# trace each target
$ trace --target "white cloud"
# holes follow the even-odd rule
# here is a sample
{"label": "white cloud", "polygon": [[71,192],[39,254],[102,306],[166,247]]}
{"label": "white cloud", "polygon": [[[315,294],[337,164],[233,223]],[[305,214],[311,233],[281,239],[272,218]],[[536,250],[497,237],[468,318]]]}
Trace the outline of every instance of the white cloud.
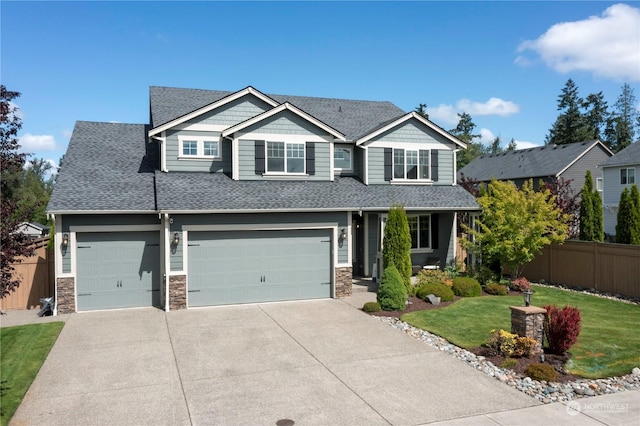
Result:
{"label": "white cloud", "polygon": [[491,130],[485,128],[481,128],[483,129],[480,129],[480,136],[479,141],[484,144],[487,145],[493,142],[495,138],[495,136],[491,131]]}
{"label": "white cloud", "polygon": [[458,109],[467,113],[473,116],[491,115],[508,116],[519,112],[519,106],[515,103],[498,98],[493,97],[483,103],[477,102],[473,102],[467,99],[458,100],[457,107]]}
{"label": "white cloud", "polygon": [[53,135],[34,135],[27,133],[19,138],[19,142],[23,150],[28,151],[36,150],[34,151],[53,150],[56,148],[56,144],[55,139]]}
{"label": "white cloud", "polygon": [[62,134],[63,137],[68,139],[69,138],[71,137],[72,133],[72,131],[68,129],[63,129]]}
{"label": "white cloud", "polygon": [[[621,80],[640,81],[640,9],[624,4],[616,4],[609,7],[599,16],[592,16],[587,19],[573,22],[564,22],[556,24],[535,40],[528,40],[521,43],[518,48],[519,53],[530,51],[536,52],[549,67],[561,73],[567,73],[573,71],[583,71],[590,72],[597,76]],[[526,66],[531,62],[529,58],[521,55],[514,60],[516,64]]]}
{"label": "white cloud", "polygon": [[523,149],[540,147],[542,145],[531,142],[525,141],[515,140],[517,150],[518,149]]}
{"label": "white cloud", "polygon": [[445,124],[454,126],[458,124],[459,120],[458,114],[465,112],[472,116],[496,115],[503,116],[511,115],[519,112],[519,106],[513,102],[494,97],[484,102],[477,102],[466,99],[459,100],[455,105],[441,104],[436,107],[428,107],[426,110],[431,120],[445,123]]}

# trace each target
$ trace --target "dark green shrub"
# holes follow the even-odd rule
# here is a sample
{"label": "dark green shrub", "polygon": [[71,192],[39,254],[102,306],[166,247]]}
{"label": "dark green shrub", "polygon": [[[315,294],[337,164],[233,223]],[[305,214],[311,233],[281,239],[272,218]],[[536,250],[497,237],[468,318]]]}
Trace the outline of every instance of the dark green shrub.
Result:
{"label": "dark green shrub", "polygon": [[381,310],[381,305],[377,302],[366,302],[363,306],[362,310],[368,313],[377,312]]}
{"label": "dark green shrub", "polygon": [[485,285],[498,279],[498,275],[490,268],[488,266],[482,265],[477,270],[474,274],[475,278],[482,284]]}
{"label": "dark green shrub", "polygon": [[390,208],[385,226],[383,240],[383,268],[385,269],[394,264],[400,275],[407,290],[411,287],[412,263],[411,258],[411,236],[406,211],[402,205],[395,205]]}
{"label": "dark green shrub", "polygon": [[443,302],[454,301],[454,295],[453,291],[449,287],[444,284],[440,283],[430,283],[424,285],[417,290],[416,297],[425,300],[426,296],[430,294],[440,297],[442,303]]}
{"label": "dark green shrub", "polygon": [[508,291],[506,286],[493,282],[486,285],[484,291],[489,294],[496,295],[504,296],[507,295]]}
{"label": "dark green shrub", "polygon": [[453,281],[453,291],[456,296],[467,297],[476,297],[481,295],[482,291],[480,284],[476,279],[468,277],[456,277]]}
{"label": "dark green shrub", "polygon": [[406,306],[407,292],[403,279],[396,267],[392,265],[384,270],[378,290],[377,296],[377,300],[380,305],[382,310],[389,311],[400,310],[404,310]]}
{"label": "dark green shrub", "polygon": [[535,363],[528,366],[525,371],[525,375],[529,377],[534,380],[543,380],[549,382],[555,382],[558,377],[558,373],[551,365],[539,363]]}

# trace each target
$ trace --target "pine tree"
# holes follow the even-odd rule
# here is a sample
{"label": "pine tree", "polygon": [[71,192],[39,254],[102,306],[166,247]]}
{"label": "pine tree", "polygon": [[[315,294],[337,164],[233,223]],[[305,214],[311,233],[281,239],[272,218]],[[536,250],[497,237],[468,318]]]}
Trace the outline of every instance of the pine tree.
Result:
{"label": "pine tree", "polygon": [[622,91],[614,105],[614,109],[607,121],[605,132],[605,136],[607,143],[615,153],[626,147],[634,141],[636,127],[640,128],[640,115],[636,109],[636,99],[633,88],[626,82],[622,87]]}
{"label": "pine tree", "polygon": [[603,218],[602,201],[598,192],[593,187],[593,181],[591,173],[588,169],[585,178],[585,183],[582,189],[580,205],[580,240],[587,241],[604,241]]}
{"label": "pine tree", "polygon": [[459,170],[478,156],[484,154],[484,148],[482,143],[473,141],[481,135],[475,134],[473,132],[476,126],[469,114],[463,112],[462,114],[458,114],[459,121],[455,129],[449,130],[449,133],[456,137],[466,144],[467,148],[457,153],[457,169]]}
{"label": "pine tree", "polygon": [[588,110],[584,116],[588,134],[588,139],[601,140],[603,139],[603,131],[607,121],[608,116],[607,103],[604,99],[604,94],[600,91],[600,93],[588,95],[584,102],[583,107]]}
{"label": "pine tree", "polygon": [[399,205],[395,205],[390,208],[384,230],[383,249],[383,267],[385,270],[391,265],[395,265],[402,278],[407,290],[410,290],[411,282],[412,264],[410,255],[411,251],[411,237],[406,213],[403,206]]}
{"label": "pine tree", "polygon": [[572,79],[569,79],[558,98],[558,105],[557,109],[561,111],[546,138],[545,142],[548,144],[565,144],[579,142],[589,139],[589,134],[587,122],[580,109],[584,104],[584,100],[578,96],[578,87]]}

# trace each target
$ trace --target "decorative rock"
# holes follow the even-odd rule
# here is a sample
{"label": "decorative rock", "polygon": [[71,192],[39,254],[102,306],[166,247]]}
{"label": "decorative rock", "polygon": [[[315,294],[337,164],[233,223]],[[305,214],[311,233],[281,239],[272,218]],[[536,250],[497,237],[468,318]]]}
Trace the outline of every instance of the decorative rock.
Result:
{"label": "decorative rock", "polygon": [[426,300],[427,298],[431,304],[435,305],[439,305],[441,300],[441,298],[432,294],[430,294],[426,296]]}
{"label": "decorative rock", "polygon": [[487,375],[526,394],[531,396],[544,403],[564,402],[577,398],[614,393],[622,391],[640,389],[640,368],[636,367],[631,374],[626,376],[592,380],[583,379],[564,384],[533,380],[529,377],[522,376],[508,369],[499,368],[482,356],[477,356],[468,351],[451,344],[447,340],[423,330],[411,326],[396,318],[386,317],[375,317],[380,320],[422,342],[436,348],[454,357]]}

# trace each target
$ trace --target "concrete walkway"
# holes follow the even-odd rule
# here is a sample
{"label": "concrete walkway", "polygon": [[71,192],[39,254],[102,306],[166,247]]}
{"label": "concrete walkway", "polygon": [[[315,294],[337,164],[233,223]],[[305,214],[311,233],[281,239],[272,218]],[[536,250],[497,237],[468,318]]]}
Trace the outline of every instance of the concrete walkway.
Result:
{"label": "concrete walkway", "polygon": [[[289,419],[300,425],[355,424],[423,424],[436,422],[447,425],[476,424],[637,424],[640,419],[640,392],[631,392],[579,400],[582,412],[577,414],[561,404],[540,405],[537,401],[410,337],[353,308],[371,296],[364,287],[348,299],[277,303],[209,308],[165,313],[155,309],[140,309],[73,314],[64,318],[67,322],[51,352],[12,420],[11,425],[36,424],[136,424],[285,424]],[[11,312],[0,318],[3,327],[20,314]]]}

